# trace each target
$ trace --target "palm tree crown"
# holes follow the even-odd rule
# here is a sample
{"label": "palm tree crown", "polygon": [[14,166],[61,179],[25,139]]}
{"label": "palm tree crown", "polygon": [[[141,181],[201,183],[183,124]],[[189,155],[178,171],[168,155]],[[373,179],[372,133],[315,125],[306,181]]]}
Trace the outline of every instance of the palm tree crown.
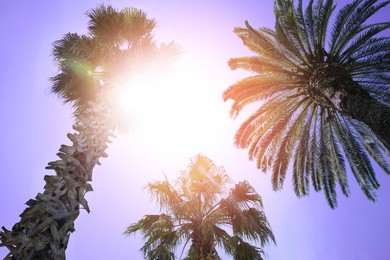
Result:
{"label": "palm tree crown", "polygon": [[343,194],[348,196],[350,192],[347,179],[346,166],[347,161],[361,189],[370,200],[375,200],[375,191],[379,186],[370,158],[374,159],[385,172],[390,174],[390,167],[384,156],[390,156],[390,38],[379,34],[390,27],[390,22],[367,24],[367,19],[390,2],[386,1],[377,4],[375,0],[356,0],[340,9],[328,34],[328,24],[335,7],[332,0],[310,0],[304,10],[301,0],[295,6],[293,0],[275,0],[275,12],[276,18],[275,31],[267,28],[254,29],[246,22],[246,28],[236,28],[235,32],[249,49],[254,52],[256,56],[233,58],[228,62],[232,69],[240,68],[256,73],[251,77],[245,78],[228,88],[223,95],[225,101],[229,99],[234,100],[230,115],[237,116],[244,107],[255,102],[261,101],[259,109],[242,124],[235,137],[235,144],[241,148],[248,148],[249,158],[256,159],[258,167],[265,171],[271,168],[273,188],[281,190],[289,164],[292,158],[292,177],[295,193],[299,196],[308,195],[310,181],[316,191],[323,190],[330,206],[334,208],[337,204],[335,187],[338,182]]}
{"label": "palm tree crown", "polygon": [[[146,188],[158,202],[160,206],[166,213],[158,215],[146,215],[136,223],[129,226],[124,233],[128,235],[140,230],[144,235],[145,243],[141,249],[146,259],[175,259],[174,251],[182,242],[184,243],[183,252],[187,244],[191,242],[186,259],[220,259],[216,250],[217,245],[223,247],[227,253],[237,259],[262,259],[264,253],[262,249],[250,244],[244,240],[252,240],[263,246],[271,241],[276,242],[264,213],[261,198],[247,181],[237,183],[227,194],[226,185],[231,181],[222,167],[218,167],[208,158],[202,155],[197,155],[185,171],[183,171],[173,187],[168,180],[149,183]],[[224,230],[223,226],[232,228],[230,234]]]}
{"label": "palm tree crown", "polygon": [[65,102],[74,104],[76,113],[80,112],[87,106],[88,102],[95,99],[97,93],[102,87],[111,88],[121,86],[124,80],[129,80],[129,76],[135,75],[146,67],[152,67],[152,64],[162,65],[161,61],[165,61],[178,54],[179,48],[174,42],[157,45],[153,38],[153,31],[156,26],[155,20],[148,18],[146,13],[141,10],[130,8],[125,8],[119,11],[110,6],[101,5],[87,12],[89,19],[88,34],[80,35],[73,33],[69,33],[54,43],[53,56],[58,65],[60,72],[52,78],[52,91],[60,96]]}

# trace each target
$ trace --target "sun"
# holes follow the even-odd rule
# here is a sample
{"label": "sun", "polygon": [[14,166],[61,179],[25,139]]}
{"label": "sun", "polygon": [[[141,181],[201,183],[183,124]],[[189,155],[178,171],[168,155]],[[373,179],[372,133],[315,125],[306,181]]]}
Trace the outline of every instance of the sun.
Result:
{"label": "sun", "polygon": [[202,70],[211,70],[195,57],[183,54],[181,58],[168,68],[157,69],[133,76],[126,81],[127,85],[119,95],[118,102],[122,109],[127,115],[123,120],[128,120],[132,126],[131,135],[135,138],[141,138],[144,145],[158,149],[165,153],[175,154],[181,158],[193,155],[202,151],[202,146],[208,145],[212,142],[213,126],[216,122],[215,115],[216,110],[214,106],[216,102],[222,102],[221,94],[210,91],[210,83],[206,83],[209,79],[201,78]]}

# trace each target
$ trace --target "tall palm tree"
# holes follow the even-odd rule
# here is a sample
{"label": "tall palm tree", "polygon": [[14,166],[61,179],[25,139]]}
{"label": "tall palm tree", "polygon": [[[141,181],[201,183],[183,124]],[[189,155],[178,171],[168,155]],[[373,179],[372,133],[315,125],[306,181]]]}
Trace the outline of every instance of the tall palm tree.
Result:
{"label": "tall palm tree", "polygon": [[54,43],[53,54],[60,70],[58,74],[52,78],[52,91],[62,97],[64,101],[73,104],[75,108],[75,115],[74,133],[68,135],[73,145],[62,145],[58,154],[60,160],[50,162],[47,168],[55,171],[56,175],[46,175],[44,179],[46,183],[43,193],[39,193],[35,198],[28,201],[26,210],[20,215],[21,220],[13,226],[12,231],[4,228],[0,234],[1,246],[6,246],[10,251],[5,259],[65,259],[65,252],[70,235],[74,230],[74,223],[82,207],[89,212],[88,204],[85,198],[86,192],[91,191],[92,170],[101,157],[107,157],[105,151],[116,129],[122,125],[120,121],[120,108],[116,106],[115,93],[125,85],[120,82],[135,74],[140,67],[145,67],[154,60],[160,60],[167,55],[173,54],[174,44],[164,45],[159,46],[153,41],[152,32],[155,26],[155,20],[147,18],[146,13],[136,9],[128,8],[118,11],[110,6],[101,5],[87,13],[90,19],[88,28],[90,34],[84,35],[69,33]]}
{"label": "tall palm tree", "polygon": [[[128,227],[125,232],[126,236],[138,231],[142,232],[146,243],[141,249],[146,259],[176,259],[174,253],[176,248],[184,243],[179,260],[189,242],[190,244],[186,259],[221,259],[218,255],[216,248],[217,244],[224,248],[227,253],[237,259],[263,259],[264,251],[260,248],[244,240],[251,240],[263,246],[271,241],[276,242],[264,212],[261,197],[247,181],[240,182],[227,192],[227,184],[231,181],[223,167],[217,167],[212,160],[202,155],[197,155],[193,159],[186,170],[183,170],[173,186],[168,180],[151,182],[147,185],[147,189],[160,205],[160,210],[165,210],[165,213],[158,215],[145,215],[142,219]],[[222,227],[230,227],[230,233]]]}
{"label": "tall palm tree", "polygon": [[389,175],[390,167],[387,159],[390,154],[390,38],[380,33],[390,27],[390,22],[369,24],[365,22],[382,8],[388,5],[390,1],[378,3],[374,0],[355,0],[339,10],[329,33],[328,24],[335,7],[332,0],[309,0],[305,11],[301,0],[296,4],[291,0],[275,0],[275,11],[276,19],[275,30],[265,28],[255,29],[246,22],[246,28],[236,28],[235,32],[255,55],[251,57],[232,58],[228,63],[233,70],[239,68],[254,72],[253,76],[245,78],[229,87],[223,94],[224,101],[233,99],[231,116],[236,117],[246,105],[260,101],[258,110],[241,125],[235,136],[235,144],[240,148],[248,148],[249,158],[257,160],[257,167],[265,171],[271,168],[273,189],[278,190],[282,188],[289,164],[292,158],[292,179],[295,192],[299,197],[309,194],[310,179],[315,191],[323,190],[331,208],[337,207],[336,186],[338,182],[343,194],[348,196],[350,192],[346,172],[346,163],[348,163],[357,182],[368,199],[375,201],[375,190],[379,188],[370,157]]}

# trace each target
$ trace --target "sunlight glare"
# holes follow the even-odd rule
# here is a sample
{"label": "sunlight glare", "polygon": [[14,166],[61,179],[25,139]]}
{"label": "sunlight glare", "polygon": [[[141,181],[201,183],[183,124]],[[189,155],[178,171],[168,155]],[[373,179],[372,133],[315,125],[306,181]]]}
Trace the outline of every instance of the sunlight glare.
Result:
{"label": "sunlight glare", "polygon": [[201,78],[205,74],[202,70],[211,70],[195,57],[184,56],[168,69],[163,68],[128,79],[126,90],[120,95],[119,102],[128,115],[126,120],[130,120],[134,130],[129,138],[138,138],[142,144],[159,153],[169,154],[175,154],[176,158],[181,158],[201,152],[203,147],[212,143],[209,136],[214,136],[212,125],[217,123],[215,119],[215,105],[218,101],[223,103],[220,92],[214,93],[210,87],[210,83],[206,84],[207,78]]}

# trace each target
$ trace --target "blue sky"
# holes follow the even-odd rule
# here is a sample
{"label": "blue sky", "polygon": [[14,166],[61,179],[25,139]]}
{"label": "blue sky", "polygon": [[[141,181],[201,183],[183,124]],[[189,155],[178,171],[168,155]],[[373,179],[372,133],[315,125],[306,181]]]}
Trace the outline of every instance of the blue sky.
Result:
{"label": "blue sky", "polygon": [[[138,250],[142,245],[141,235],[125,237],[121,234],[127,225],[135,222],[145,214],[159,212],[157,207],[143,188],[148,181],[163,179],[163,172],[172,180],[177,177],[177,172],[184,167],[195,154],[202,153],[210,158],[218,165],[223,165],[228,173],[235,181],[248,180],[262,196],[266,213],[279,245],[264,248],[270,259],[282,260],[307,259],[385,259],[390,253],[390,249],[387,242],[390,231],[389,213],[390,177],[380,170],[377,175],[381,186],[377,193],[377,203],[367,201],[350,173],[351,197],[345,198],[338,192],[339,207],[332,211],[327,204],[323,194],[312,191],[309,197],[298,199],[293,192],[290,174],[286,179],[283,191],[272,192],[270,176],[257,170],[253,162],[248,161],[246,151],[237,149],[233,144],[234,133],[251,110],[246,111],[236,120],[229,118],[229,103],[224,103],[221,97],[222,93],[227,87],[248,74],[241,71],[231,71],[227,65],[228,58],[250,54],[233,32],[234,26],[243,26],[246,19],[255,27],[273,27],[273,0],[215,1],[153,1],[149,0],[119,1],[104,1],[116,8],[133,7],[141,9],[157,21],[156,40],[167,42],[173,40],[181,44],[184,52],[176,67],[177,78],[167,80],[168,84],[159,87],[166,89],[161,97],[161,89],[151,89],[159,99],[152,99],[142,120],[135,122],[134,131],[126,136],[118,136],[108,150],[109,158],[102,160],[102,166],[95,168],[93,182],[94,191],[86,195],[92,212],[82,212],[76,222],[76,231],[71,236],[67,252],[67,259],[143,259]],[[53,1],[43,0],[39,2],[14,0],[2,3],[0,18],[1,39],[0,44],[0,114],[2,145],[0,152],[0,225],[10,229],[25,208],[25,202],[43,190],[43,175],[52,173],[44,169],[48,162],[56,159],[56,154],[61,144],[70,144],[65,135],[72,130],[72,109],[48,91],[50,87],[49,78],[58,71],[51,57],[51,44],[67,32],[85,33],[87,25],[85,12],[97,6],[102,1]],[[376,15],[375,20],[389,21],[389,6]],[[6,256],[7,250],[0,247],[0,258]],[[349,1],[338,1],[340,6]]]}

